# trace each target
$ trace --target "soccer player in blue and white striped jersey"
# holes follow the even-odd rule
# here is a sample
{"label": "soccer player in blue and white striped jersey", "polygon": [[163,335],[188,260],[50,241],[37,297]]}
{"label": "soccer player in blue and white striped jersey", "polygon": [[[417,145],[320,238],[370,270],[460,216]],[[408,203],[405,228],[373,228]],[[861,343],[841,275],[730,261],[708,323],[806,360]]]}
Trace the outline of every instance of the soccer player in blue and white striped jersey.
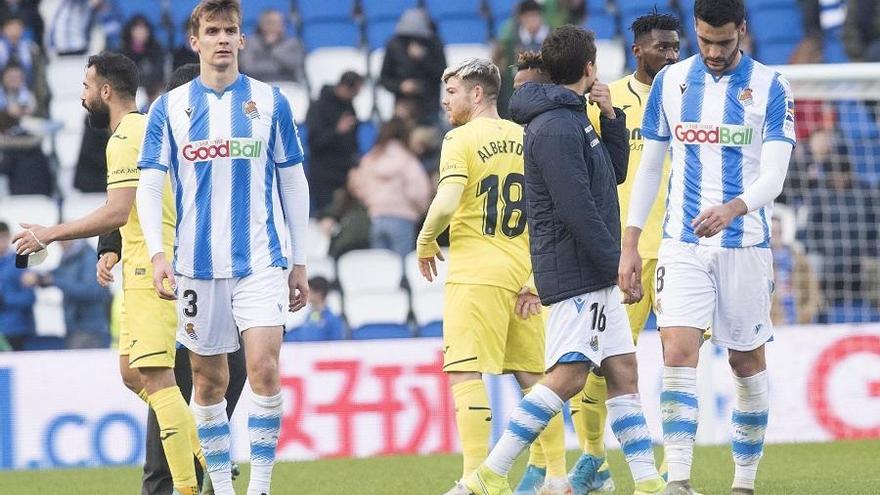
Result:
{"label": "soccer player in blue and white striped jersey", "polygon": [[754,494],[754,482],[762,453],[769,406],[764,344],[772,338],[770,307],[773,279],[769,224],[773,200],[781,191],[795,141],[793,97],[784,77],[739,51],[746,28],[743,0],[696,0],[694,10],[700,54],[662,70],[654,80],[641,129],[646,144],[634,186],[620,264],[619,284],[629,302],[641,299],[641,262],[637,249],[639,237],[660,184],[664,155],[671,148],[672,170],[655,282],[655,305],[664,351],[664,373],[661,411],[669,476],[668,494],[695,494],[689,482],[698,413],[696,366],[704,330],[711,325],[713,343],[728,349],[737,395],[733,416],[732,450],[736,468],[732,494]]}
{"label": "soccer player in blue and white striped jersey", "polygon": [[[303,307],[308,293],[304,246],[309,204],[308,187],[301,164],[303,155],[289,101],[278,89],[239,73],[238,54],[244,44],[238,0],[202,0],[192,13],[191,43],[200,56],[200,77],[161,96],[151,108],[139,166],[141,174],[137,197],[142,226],[153,264],[154,283],[161,298],[178,299],[178,340],[190,350],[195,388],[192,406],[214,489],[217,494],[232,494],[229,451],[230,439],[224,394],[229,379],[225,354],[237,350],[239,330],[248,356],[248,378],[254,393],[248,420],[252,464],[248,495],[268,495],[282,413],[278,361],[286,310],[295,311]],[[173,272],[162,249],[160,210],[164,174],[170,173],[177,214]]]}

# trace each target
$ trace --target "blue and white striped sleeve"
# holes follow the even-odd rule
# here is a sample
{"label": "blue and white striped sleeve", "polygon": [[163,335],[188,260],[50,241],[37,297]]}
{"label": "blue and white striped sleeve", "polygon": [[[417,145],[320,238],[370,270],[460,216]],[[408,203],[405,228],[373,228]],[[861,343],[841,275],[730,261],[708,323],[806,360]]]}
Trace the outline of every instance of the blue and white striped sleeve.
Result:
{"label": "blue and white striped sleeve", "polygon": [[671,136],[663,104],[663,89],[665,76],[668,68],[664,68],[658,73],[653,82],[646,105],[642,123],[641,133],[644,138],[656,141],[668,141]]}
{"label": "blue and white striped sleeve", "polygon": [[274,107],[273,112],[273,144],[269,150],[276,165],[280,168],[301,164],[303,160],[303,151],[297,128],[295,123],[291,106],[285,94],[275,86],[273,92]]}
{"label": "blue and white striped sleeve", "polygon": [[171,147],[168,124],[167,93],[155,101],[150,107],[141,154],[138,163],[138,169],[156,169],[164,172],[168,171],[171,161],[170,153]]}
{"label": "blue and white striped sleeve", "polygon": [[795,122],[795,104],[789,84],[785,78],[777,73],[772,82],[769,92],[763,134],[763,142],[776,141],[784,141],[796,146]]}

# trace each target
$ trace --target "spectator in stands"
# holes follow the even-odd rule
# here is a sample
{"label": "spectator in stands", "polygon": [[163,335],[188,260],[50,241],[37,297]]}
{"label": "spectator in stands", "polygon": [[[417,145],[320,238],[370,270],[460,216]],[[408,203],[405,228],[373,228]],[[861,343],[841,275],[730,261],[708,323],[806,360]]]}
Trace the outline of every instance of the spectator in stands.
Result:
{"label": "spectator in stands", "polygon": [[26,339],[35,334],[35,325],[33,311],[35,296],[33,289],[22,282],[32,277],[31,272],[15,268],[15,252],[11,247],[11,236],[9,226],[4,222],[0,222],[0,338],[4,338],[14,350],[21,350]]}
{"label": "spectator in stands", "polygon": [[809,215],[804,236],[808,252],[822,257],[820,277],[824,294],[828,301],[836,305],[848,305],[861,300],[867,289],[867,268],[875,263],[878,255],[878,224],[880,212],[880,196],[876,187],[869,187],[857,181],[852,171],[847,151],[842,145],[836,144],[833,151],[819,158],[818,167],[823,173],[816,187],[812,189],[808,206]]}
{"label": "spectator in stands", "polygon": [[9,175],[9,187],[11,194],[36,194],[51,195],[53,191],[53,182],[48,160],[41,149],[42,137],[30,135],[20,126],[21,118],[32,115],[36,108],[36,101],[26,86],[21,67],[13,63],[5,67],[0,74],[0,148],[3,152],[0,161],[0,173]]}
{"label": "spectator in stands", "polygon": [[544,17],[549,27],[554,28],[567,24],[579,25],[583,23],[587,15],[586,3],[585,0],[544,0],[543,7]]}
{"label": "spectator in stands", "polygon": [[330,286],[326,278],[317,276],[309,280],[310,291],[309,296],[309,310],[305,321],[302,325],[287,332],[284,337],[284,341],[293,342],[300,341],[323,341],[342,340],[344,336],[344,323],[341,317],[332,312],[326,305],[326,300]]}
{"label": "spectator in stands", "polygon": [[305,78],[303,72],[304,50],[297,39],[287,35],[284,15],[279,11],[272,8],[261,13],[257,30],[254,36],[249,37],[246,45],[240,56],[241,71],[250,76],[263,81],[281,81],[304,82]]}
{"label": "spectator in stands", "polygon": [[418,8],[406,10],[396,25],[394,36],[387,43],[379,83],[395,95],[398,102],[402,100],[412,105],[416,122],[430,124],[438,123],[440,106],[440,79],[446,67],[446,60],[443,46],[426,11]]}
{"label": "spectator in stands", "polygon": [[8,18],[17,17],[23,21],[26,33],[26,37],[38,44],[42,48],[44,33],[44,22],[39,12],[39,4],[40,0],[5,0],[0,3],[0,23],[5,22]]}
{"label": "spectator in stands", "polygon": [[364,77],[354,72],[347,70],[336,85],[322,88],[319,98],[310,105],[306,117],[307,139],[310,156],[309,171],[309,179],[310,193],[314,207],[313,211],[319,211],[329,205],[333,198],[333,192],[346,184],[349,171],[356,165],[358,157],[358,145],[357,136],[358,120],[352,102],[362,88]]}
{"label": "spectator in stands", "polygon": [[415,154],[407,148],[408,130],[402,121],[394,119],[382,125],[376,144],[362,159],[358,167],[352,170],[349,176],[349,189],[367,208],[371,221],[371,247],[375,249],[390,249],[403,257],[415,248],[416,223],[426,212],[431,199],[431,188],[427,174]]}
{"label": "spectator in stands", "polygon": [[321,227],[327,236],[331,238],[328,254],[335,259],[349,251],[360,249],[366,249],[370,247],[370,219],[365,206],[352,195],[346,187],[335,190],[332,202],[324,210],[319,210],[317,215]]}
{"label": "spectator in stands", "polygon": [[771,248],[773,257],[774,279],[774,287],[771,310],[771,319],[774,325],[783,325],[806,324],[813,322],[821,304],[821,295],[817,278],[801,246],[793,241],[794,225],[783,225],[783,218],[787,218],[789,223],[794,223],[794,214],[783,215],[781,205],[774,213],[772,220],[772,233]]}
{"label": "spectator in stands", "polygon": [[851,60],[857,62],[875,62],[880,61],[880,6],[876,0],[849,0],[842,36],[846,51]]}
{"label": "spectator in stands", "polygon": [[513,90],[513,80],[515,72],[513,65],[516,61],[519,53],[528,50],[540,52],[542,43],[551,30],[544,18],[541,6],[534,0],[523,0],[517,5],[514,18],[508,21],[502,28],[498,38],[498,42],[494,56],[494,62],[501,69],[502,85],[498,100],[498,113],[505,118],[508,114],[508,103]]}
{"label": "spectator in stands", "polygon": [[2,40],[0,40],[0,68],[10,65],[16,65],[20,67],[24,74],[27,87],[34,96],[36,104],[34,114],[44,117],[48,117],[49,93],[46,71],[46,58],[38,44],[30,40],[24,38],[25,27],[21,17],[9,17],[2,24]]}
{"label": "spectator in stands", "polygon": [[69,349],[107,348],[110,344],[109,323],[109,305],[111,298],[109,290],[100,286],[95,277],[95,262],[98,253],[84,240],[60,241],[62,256],[59,266],[50,273],[40,275],[30,282],[41,287],[56,286],[63,292],[64,319],[67,333],[66,341]]}
{"label": "spectator in stands", "polygon": [[172,52],[172,69],[175,70],[180,67],[192,63],[199,64],[199,59],[198,54],[194,52],[190,43],[189,38],[191,34],[191,20],[188,16],[184,23],[183,36],[183,40]]}
{"label": "spectator in stands", "polygon": [[27,87],[23,69],[18,65],[13,63],[5,66],[0,74],[0,84],[2,84],[2,91],[0,91],[0,113],[3,113],[11,121],[18,122],[23,117],[29,116],[34,114],[36,110],[36,101],[33,95]]}
{"label": "spectator in stands", "polygon": [[165,53],[162,47],[154,35],[154,28],[146,17],[138,14],[132,17],[125,25],[122,32],[122,42],[120,52],[135,62],[138,68],[141,86],[145,88],[150,102],[164,89],[165,79]]}
{"label": "spectator in stands", "polygon": [[118,40],[121,29],[121,21],[115,7],[113,0],[61,0],[50,26],[49,42],[50,48],[56,55],[83,55],[88,52],[93,28],[99,25],[106,40],[107,49],[112,49],[118,47]]}
{"label": "spectator in stands", "polygon": [[418,126],[411,131],[409,141],[409,148],[417,157],[421,163],[423,168],[430,178],[432,184],[436,184],[439,174],[439,167],[441,136],[438,128],[430,126]]}

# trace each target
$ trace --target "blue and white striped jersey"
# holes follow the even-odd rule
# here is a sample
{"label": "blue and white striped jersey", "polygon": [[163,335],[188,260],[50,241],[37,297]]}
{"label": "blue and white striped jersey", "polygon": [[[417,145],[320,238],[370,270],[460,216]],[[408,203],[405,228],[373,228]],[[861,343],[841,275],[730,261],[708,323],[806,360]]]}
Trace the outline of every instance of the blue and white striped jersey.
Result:
{"label": "blue and white striped jersey", "polygon": [[202,279],[241,277],[270,266],[287,267],[288,261],[285,256],[287,232],[276,180],[276,168],[298,165],[303,161],[303,153],[289,102],[279,89],[242,75],[222,93],[216,93],[202,84],[200,77],[156,99],[151,108],[138,168],[153,168],[170,172],[174,191],[177,216],[174,263],[175,271],[188,277]]}
{"label": "blue and white striped jersey", "polygon": [[780,74],[744,55],[736,68],[719,78],[714,76],[698,54],[662,70],[655,79],[648,100],[642,125],[642,135],[646,139],[671,142],[671,172],[664,225],[664,237],[696,244],[726,247],[769,246],[772,203],[736,219],[721,234],[708,238],[697,238],[690,223],[703,209],[733,200],[758,178],[763,142],[781,140],[795,144],[794,101],[788,83]]}

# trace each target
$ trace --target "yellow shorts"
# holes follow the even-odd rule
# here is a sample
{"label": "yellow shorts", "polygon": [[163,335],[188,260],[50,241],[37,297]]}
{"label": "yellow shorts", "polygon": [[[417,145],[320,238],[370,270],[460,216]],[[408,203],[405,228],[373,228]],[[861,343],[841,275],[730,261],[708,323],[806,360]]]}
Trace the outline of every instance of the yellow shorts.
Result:
{"label": "yellow shorts", "polygon": [[523,320],[514,314],[517,293],[499,287],[484,285],[446,283],[443,323],[444,357],[444,372],[477,372],[495,374],[516,371],[544,373],[544,324],[540,315]]}
{"label": "yellow shorts", "polygon": [[648,319],[654,303],[654,292],[655,274],[657,263],[657,258],[651,259],[645,258],[643,262],[641,279],[644,297],[637,304],[625,305],[634,342],[638,342],[638,336],[643,329]]}
{"label": "yellow shorts", "polygon": [[133,368],[146,367],[154,367],[173,368],[175,359],[177,319],[176,302],[160,299],[153,289],[131,289],[123,291],[123,297],[119,341],[119,354],[129,357],[129,366]]}

